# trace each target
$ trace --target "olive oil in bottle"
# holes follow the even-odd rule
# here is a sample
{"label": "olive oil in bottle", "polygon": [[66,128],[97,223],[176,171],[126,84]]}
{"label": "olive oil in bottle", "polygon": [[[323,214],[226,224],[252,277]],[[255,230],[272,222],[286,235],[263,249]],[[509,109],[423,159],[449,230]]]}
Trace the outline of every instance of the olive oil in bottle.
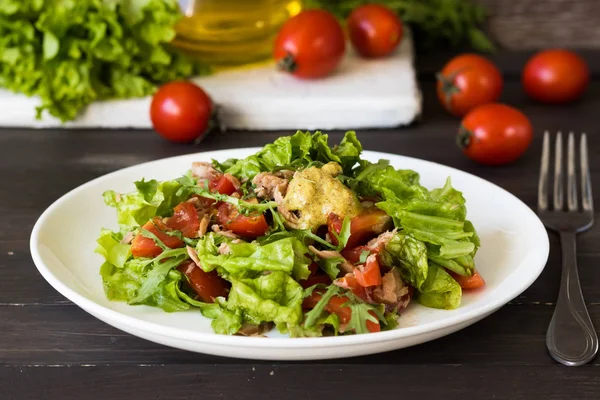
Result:
{"label": "olive oil in bottle", "polygon": [[178,36],[172,41],[173,45],[204,62],[215,65],[229,66],[234,65],[240,65],[268,60],[271,55],[273,42],[281,26],[286,20],[300,12],[301,8],[301,0],[181,0],[180,5],[185,16],[180,21],[175,28]]}

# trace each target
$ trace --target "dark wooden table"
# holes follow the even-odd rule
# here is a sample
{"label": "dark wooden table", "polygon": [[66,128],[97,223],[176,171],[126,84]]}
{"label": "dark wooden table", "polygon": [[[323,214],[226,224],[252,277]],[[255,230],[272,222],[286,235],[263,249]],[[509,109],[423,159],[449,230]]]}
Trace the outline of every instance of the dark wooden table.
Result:
{"label": "dark wooden table", "polygon": [[[0,399],[113,400],[149,399],[352,398],[377,398],[504,399],[600,399],[600,358],[583,367],[567,368],[553,361],[545,350],[545,333],[555,305],[560,273],[560,252],[557,239],[552,235],[549,263],[539,279],[524,293],[491,316],[474,325],[448,337],[403,350],[358,358],[308,362],[259,362],[202,355],[164,347],[123,333],[88,315],[56,292],[38,273],[29,254],[28,239],[34,223],[44,209],[68,190],[106,173],[141,162],[195,151],[261,145],[289,132],[230,132],[209,137],[200,147],[171,145],[150,131],[43,131],[0,129],[0,341]],[[435,98],[432,74],[446,57],[419,57],[419,73],[425,97],[423,119],[409,128],[389,130],[363,130],[358,133],[366,149],[392,152],[426,159],[465,170],[496,183],[515,194],[532,207],[535,203],[541,135],[544,129],[584,131],[589,133],[593,184],[600,191],[600,141],[597,122],[600,114],[600,79],[595,79],[582,101],[567,107],[549,107],[530,102],[521,91],[517,75],[527,55],[509,54],[496,56],[507,77],[502,101],[520,107],[531,119],[537,135],[527,155],[513,165],[497,168],[483,168],[464,158],[453,143],[458,121],[442,111]],[[600,328],[600,227],[580,236],[578,258],[583,290],[596,329]],[[595,53],[585,53],[595,72],[600,72],[600,65]],[[334,131],[332,137],[337,143],[342,133]]]}

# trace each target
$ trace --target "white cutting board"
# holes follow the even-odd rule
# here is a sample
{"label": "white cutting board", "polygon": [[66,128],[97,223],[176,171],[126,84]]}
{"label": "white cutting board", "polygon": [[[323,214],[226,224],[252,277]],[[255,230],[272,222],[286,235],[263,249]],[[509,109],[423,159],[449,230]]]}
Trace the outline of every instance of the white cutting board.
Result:
{"label": "white cutting board", "polygon": [[[401,126],[411,123],[421,112],[421,94],[417,84],[413,62],[414,58],[412,40],[408,32],[396,52],[386,59],[366,60],[358,57],[348,44],[346,57],[334,74],[319,80],[300,80],[288,74],[276,71],[273,64],[252,68],[225,71],[206,77],[194,78],[195,82],[202,86],[220,107],[220,118],[226,128],[257,130],[296,129],[315,130],[375,128]],[[100,101],[90,105],[77,120],[64,124],[47,114],[40,120],[35,120],[35,108],[39,103],[39,99],[0,90],[0,126],[44,128],[50,127],[81,128],[152,128],[149,116],[150,97],[126,100]]]}

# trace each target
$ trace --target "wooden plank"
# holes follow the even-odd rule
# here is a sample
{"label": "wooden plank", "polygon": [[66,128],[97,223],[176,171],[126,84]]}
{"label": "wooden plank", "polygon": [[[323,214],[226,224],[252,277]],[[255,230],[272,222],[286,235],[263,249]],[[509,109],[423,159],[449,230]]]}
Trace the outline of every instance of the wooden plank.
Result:
{"label": "wooden plank", "polygon": [[[138,365],[236,363],[253,363],[257,362],[217,357],[183,351],[156,344],[127,334],[108,325],[75,307],[31,306],[27,307],[0,307],[0,321],[6,321],[3,328],[3,339],[0,345],[0,365],[16,366],[31,365]],[[397,365],[408,364],[528,365],[545,365],[553,363],[545,349],[545,333],[554,308],[542,305],[516,306],[506,306],[497,312],[475,324],[449,336],[427,343],[397,351],[334,361],[319,361],[319,363],[384,363]],[[592,322],[600,329],[600,305],[589,306]],[[596,364],[600,365],[600,360],[595,360]]]}
{"label": "wooden plank", "polygon": [[526,366],[497,367],[465,365],[389,365],[383,364],[367,365],[290,365],[236,365],[216,367],[181,366],[117,367],[27,368],[17,367],[0,369],[0,380],[3,390],[3,400],[42,399],[47,400],[102,400],[159,399],[180,400],[196,398],[209,399],[337,399],[392,398],[396,397],[453,400],[507,398],[521,400],[596,399],[600,388],[600,376],[596,368],[590,366],[568,369],[562,366],[550,365],[533,368]]}
{"label": "wooden plank", "polygon": [[521,0],[517,2],[513,0],[476,0],[483,4],[491,15],[488,22],[490,34],[502,47],[510,50],[533,49],[557,47],[600,48],[600,32],[597,28],[600,18],[600,3],[596,0]]}

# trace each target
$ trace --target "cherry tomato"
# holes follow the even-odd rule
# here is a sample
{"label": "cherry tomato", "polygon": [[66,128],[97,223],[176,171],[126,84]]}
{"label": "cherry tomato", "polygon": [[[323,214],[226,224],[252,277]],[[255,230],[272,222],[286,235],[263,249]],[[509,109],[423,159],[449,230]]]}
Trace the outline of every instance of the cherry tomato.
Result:
{"label": "cherry tomato", "polygon": [[[345,248],[352,248],[357,246],[385,231],[392,221],[386,212],[376,207],[372,207],[364,211],[351,219],[351,223],[350,230],[351,234],[348,240]],[[341,230],[343,221],[340,217],[335,214],[331,213],[328,218],[328,230],[333,243],[337,245],[337,239],[333,233],[339,234]]]}
{"label": "cherry tomato", "polygon": [[479,55],[473,54],[462,54],[449,61],[438,75],[437,94],[441,103],[447,111],[456,116],[462,117],[478,105],[494,102],[500,97],[503,87],[503,78],[497,67],[489,60]]}
{"label": "cherry tomato", "polygon": [[[162,249],[158,246],[156,244],[153,239],[144,236],[140,233],[138,233],[133,240],[131,246],[131,252],[134,257],[143,257],[152,258],[156,257],[162,253]],[[152,233],[165,244],[168,248],[177,248],[183,246],[183,242],[175,236],[172,236],[165,233],[169,228],[165,225],[159,217],[155,217],[152,221],[147,222],[142,228]]]}
{"label": "cherry tomato", "polygon": [[459,275],[451,271],[447,272],[458,282],[462,289],[468,290],[472,289],[476,289],[484,286],[485,282],[482,276],[476,271],[470,276],[465,276]]}
{"label": "cherry tomato", "polygon": [[397,15],[386,6],[375,4],[368,4],[358,7],[352,11],[347,20],[347,23],[350,39],[353,46],[360,55],[366,58],[374,58],[387,56],[394,51],[402,39],[403,33],[403,27],[401,22]]}
{"label": "cherry tomato", "polygon": [[531,57],[526,64],[522,74],[522,84],[527,94],[534,99],[546,103],[566,103],[574,100],[581,96],[590,83],[590,73],[587,64],[579,55],[567,50],[553,49],[540,52]]}
{"label": "cherry tomato", "polygon": [[233,232],[241,236],[254,238],[262,236],[268,231],[269,227],[263,214],[257,214],[246,216],[239,213],[234,207],[227,203],[222,203],[218,208],[217,218],[220,224],[224,226],[224,228]]}
{"label": "cherry tomato", "polygon": [[199,86],[187,81],[173,81],[160,87],[153,96],[150,109],[150,116],[154,128],[162,137],[173,142],[184,143],[192,142],[206,134],[209,128],[214,109],[211,99]]}
{"label": "cherry tomato", "polygon": [[196,237],[197,235],[200,223],[198,213],[193,205],[188,202],[182,202],[175,207],[173,216],[168,219],[167,226],[172,229],[181,231],[184,236],[190,238]]}
{"label": "cherry tomato", "polygon": [[339,23],[331,13],[321,10],[306,10],[287,20],[280,30],[274,43],[273,56],[280,69],[287,71],[300,78],[319,78],[328,75],[335,70],[342,60],[345,50],[345,39],[343,31]]}
{"label": "cherry tomato", "polygon": [[183,262],[177,269],[186,276],[189,285],[203,302],[209,303],[213,303],[216,297],[227,297],[229,290],[230,284],[218,275],[216,271],[206,272],[192,262]]}
{"label": "cherry tomato", "polygon": [[503,104],[493,103],[480,106],[468,113],[462,121],[458,136],[458,143],[468,157],[479,163],[489,165],[500,165],[512,162],[519,158],[527,149],[532,141],[533,133],[532,127],[527,117],[517,109]]}

